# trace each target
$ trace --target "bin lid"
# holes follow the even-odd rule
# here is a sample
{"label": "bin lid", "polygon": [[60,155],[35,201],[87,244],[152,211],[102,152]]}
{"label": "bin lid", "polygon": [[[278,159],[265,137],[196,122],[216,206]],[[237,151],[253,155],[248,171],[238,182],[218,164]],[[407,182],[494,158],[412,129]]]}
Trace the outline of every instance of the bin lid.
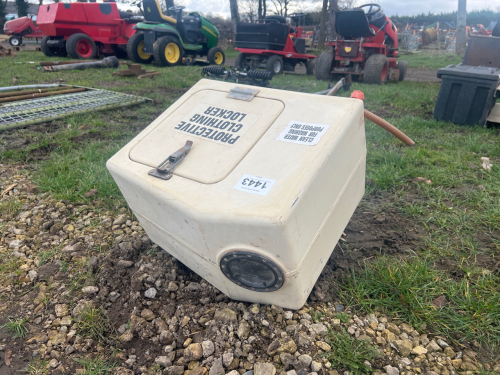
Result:
{"label": "bin lid", "polygon": [[[206,184],[216,183],[227,177],[270,127],[283,110],[285,105],[280,101],[273,99],[254,97],[249,101],[229,98],[226,90],[205,89],[195,93],[172,112],[167,111],[152,124],[152,130],[133,147],[129,156],[133,161],[155,168],[173,153],[185,145],[188,140],[193,142],[190,152],[176,167],[173,174]],[[270,162],[263,159],[263,163]]]}
{"label": "bin lid", "polygon": [[438,69],[437,76],[438,78],[442,78],[443,75],[460,76],[460,77],[480,79],[487,80],[496,81],[500,81],[500,69],[492,67],[478,66],[472,66],[461,64],[456,65],[450,65],[444,68]]}

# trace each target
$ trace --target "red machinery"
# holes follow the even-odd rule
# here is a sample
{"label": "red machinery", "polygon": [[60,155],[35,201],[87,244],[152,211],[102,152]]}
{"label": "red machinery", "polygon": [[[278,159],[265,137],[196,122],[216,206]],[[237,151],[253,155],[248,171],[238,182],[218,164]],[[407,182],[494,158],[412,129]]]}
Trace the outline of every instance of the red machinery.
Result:
{"label": "red machinery", "polygon": [[265,24],[260,24],[238,23],[236,35],[235,46],[240,53],[237,57],[235,63],[236,67],[247,70],[249,69],[264,68],[274,74],[280,74],[283,70],[288,71],[294,71],[296,64],[304,64],[307,68],[307,74],[313,74],[314,66],[313,60],[318,56],[306,54],[306,49],[305,40],[302,36],[303,29],[298,24],[299,19],[306,14],[293,14],[290,16],[296,23],[296,27],[291,27],[286,21],[285,17],[279,16],[269,16],[265,18]]}
{"label": "red machinery", "polygon": [[27,17],[22,17],[14,19],[7,21],[4,25],[4,33],[7,35],[11,35],[9,39],[9,43],[13,46],[21,46],[23,38],[42,38],[44,34],[42,32],[37,25],[33,22],[31,18]]}
{"label": "red machinery", "polygon": [[57,3],[46,5],[41,5],[38,12],[37,21],[39,27],[45,35],[42,39],[41,48],[46,56],[64,56],[68,54],[74,59],[92,59],[99,55],[121,55],[126,56],[126,45],[129,38],[136,33],[133,27],[139,20],[132,16],[118,10],[116,3],[112,2],[98,3],[88,3],[79,2],[75,3]]}
{"label": "red machinery", "polygon": [[[351,75],[353,79],[357,79],[366,83],[377,84],[384,84],[389,78],[396,81],[403,81],[406,74],[408,63],[404,61],[397,61],[398,55],[398,32],[391,20],[382,13],[380,5],[371,3],[356,8],[342,11],[336,13],[335,24],[336,32],[343,38],[328,43],[332,48],[332,52],[323,52],[317,60],[315,70],[317,79],[330,80],[333,75]],[[362,9],[369,7],[367,13]]]}

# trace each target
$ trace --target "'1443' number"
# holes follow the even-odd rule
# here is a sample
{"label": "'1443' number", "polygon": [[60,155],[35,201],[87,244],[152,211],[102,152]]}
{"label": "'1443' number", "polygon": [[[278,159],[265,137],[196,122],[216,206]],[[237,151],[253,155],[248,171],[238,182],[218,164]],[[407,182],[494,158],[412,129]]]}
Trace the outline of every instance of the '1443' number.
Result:
{"label": "'1443' number", "polygon": [[250,187],[252,186],[256,188],[260,187],[261,189],[265,189],[266,187],[267,182],[264,182],[257,180],[245,178],[242,183],[242,185],[248,186]]}

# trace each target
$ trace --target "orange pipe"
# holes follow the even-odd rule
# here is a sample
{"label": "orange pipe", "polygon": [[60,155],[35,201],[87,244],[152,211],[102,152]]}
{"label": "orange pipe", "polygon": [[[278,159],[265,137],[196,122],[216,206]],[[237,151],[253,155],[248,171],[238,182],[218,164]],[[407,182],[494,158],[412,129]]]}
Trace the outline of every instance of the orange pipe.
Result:
{"label": "orange pipe", "polygon": [[397,128],[388,122],[371,112],[365,109],[364,114],[365,119],[369,120],[381,127],[392,134],[406,145],[411,146],[415,145],[415,142]]}

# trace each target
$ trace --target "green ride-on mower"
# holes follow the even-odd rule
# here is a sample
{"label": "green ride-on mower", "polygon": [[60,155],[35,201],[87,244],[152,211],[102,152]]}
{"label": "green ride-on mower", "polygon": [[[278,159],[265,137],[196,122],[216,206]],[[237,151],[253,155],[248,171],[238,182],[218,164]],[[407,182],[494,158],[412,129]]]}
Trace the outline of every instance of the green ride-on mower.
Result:
{"label": "green ride-on mower", "polygon": [[146,64],[155,60],[159,66],[174,66],[182,63],[185,55],[193,58],[206,56],[209,64],[214,65],[223,65],[225,61],[225,55],[223,50],[217,46],[219,37],[219,32],[213,24],[199,14],[192,12],[183,17],[182,12],[185,7],[177,6],[169,8],[174,17],[164,15],[158,0],[142,0],[144,18],[145,22],[140,22],[135,26],[136,32],[129,40],[127,44],[127,52],[129,59],[137,63]]}

